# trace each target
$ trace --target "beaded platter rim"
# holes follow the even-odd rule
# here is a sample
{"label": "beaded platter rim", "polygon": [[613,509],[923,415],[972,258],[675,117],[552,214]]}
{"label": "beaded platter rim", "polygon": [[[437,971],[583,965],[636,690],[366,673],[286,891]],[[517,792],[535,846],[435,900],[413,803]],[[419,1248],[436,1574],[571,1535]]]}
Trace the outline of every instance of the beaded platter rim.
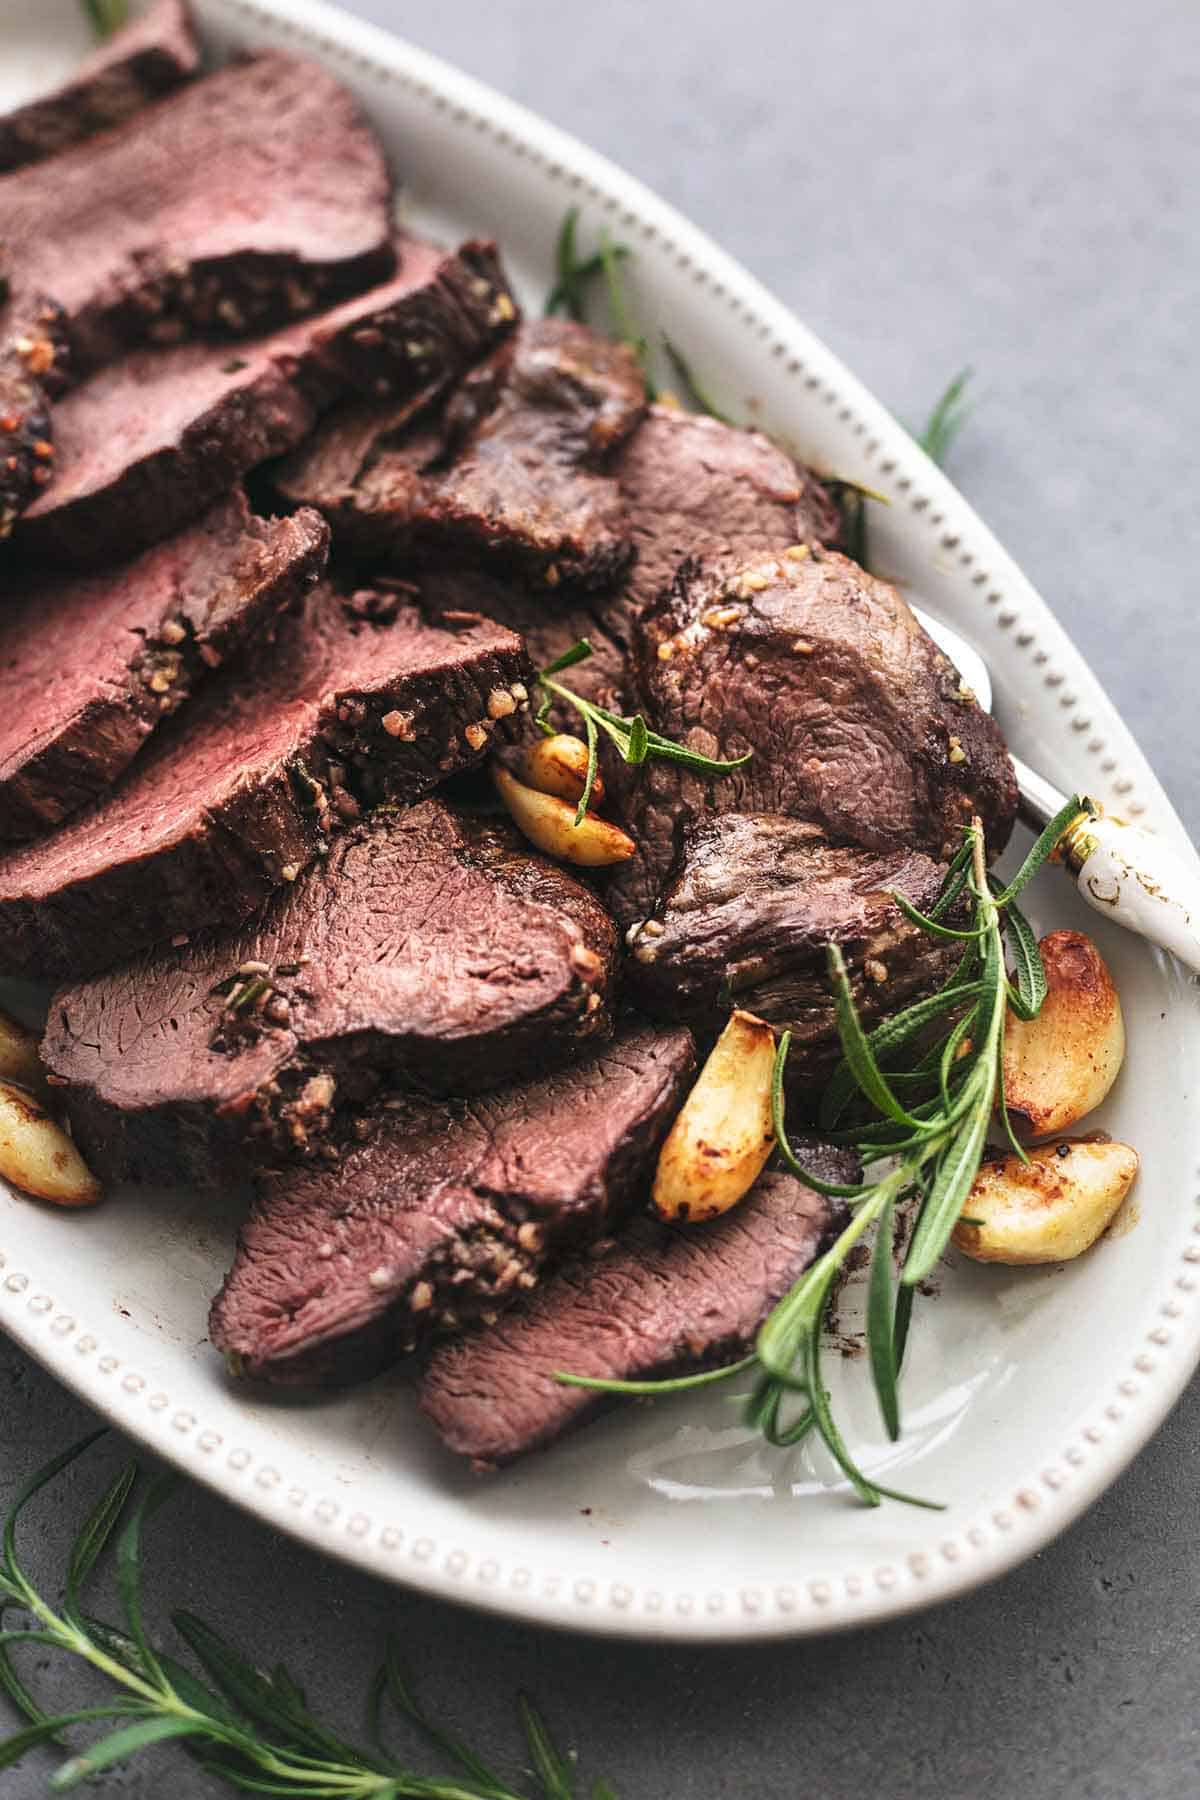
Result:
{"label": "beaded platter rim", "polygon": [[[15,1245],[0,1240],[0,1327],[78,1395],[150,1449],[280,1530],[386,1580],[528,1622],[594,1633],[670,1641],[751,1641],[865,1626],[954,1597],[999,1576],[1043,1547],[1100,1496],[1158,1427],[1200,1360],[1200,1192],[1179,1217],[1178,1244],[1161,1252],[1166,1282],[1154,1297],[1151,1322],[1131,1340],[1127,1365],[1114,1390],[1069,1424],[1057,1455],[948,1531],[936,1547],[807,1580],[657,1589],[556,1568],[509,1567],[464,1545],[439,1541],[405,1519],[377,1518],[346,1504],[306,1473],[285,1469],[268,1443],[261,1455],[232,1401],[204,1417],[139,1369],[112,1331],[92,1327],[55,1302],[50,1284],[31,1270]],[[1081,657],[1030,585],[951,485],[873,398],[801,324],[696,228],[605,159],[449,65],[318,0],[199,0],[196,11],[236,38],[239,23],[305,49],[348,75],[365,73],[487,142],[489,153],[533,164],[570,199],[584,199],[669,258],[729,314],[730,326],[762,341],[773,359],[773,378],[801,384],[813,401],[836,411],[870,480],[909,515],[908,529],[927,533],[936,554],[954,560],[958,585],[974,591],[979,629],[1003,635],[1027,655],[1030,681],[1042,684],[1069,717],[1094,792],[1195,854],[1147,764]],[[1108,715],[1102,734],[1090,715],[1097,710]]]}

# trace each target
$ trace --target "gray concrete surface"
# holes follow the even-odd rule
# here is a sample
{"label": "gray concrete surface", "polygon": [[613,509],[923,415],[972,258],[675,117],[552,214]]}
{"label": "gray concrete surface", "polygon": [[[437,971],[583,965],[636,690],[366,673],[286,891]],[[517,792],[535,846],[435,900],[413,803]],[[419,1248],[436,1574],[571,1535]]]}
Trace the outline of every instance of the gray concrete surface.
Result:
{"label": "gray concrete surface", "polygon": [[[1000,0],[796,4],[796,0],[744,0],[727,8],[617,0],[589,9],[542,0],[442,0],[434,7],[356,0],[359,9],[474,71],[608,151],[697,218],[812,323],[903,418],[919,418],[951,372],[967,361],[977,368],[978,412],[951,471],[1054,605],[1126,712],[1193,833],[1200,831],[1195,687],[1200,639],[1192,548],[1200,390],[1195,352],[1200,18],[1189,0],[1025,6]],[[1156,1441],[1088,1518],[1031,1564],[985,1592],[917,1620],[830,1642],[738,1652],[642,1650],[539,1635],[382,1588],[280,1540],[201,1491],[186,1491],[156,1525],[148,1594],[156,1620],[172,1605],[195,1604],[266,1661],[286,1655],[330,1718],[357,1727],[363,1688],[386,1629],[398,1632],[428,1694],[498,1758],[517,1754],[510,1696],[528,1684],[590,1774],[606,1774],[624,1800],[861,1799],[1192,1800],[1200,1789],[1200,1497],[1200,1388],[1193,1388]],[[85,1427],[85,1412],[14,1350],[0,1349],[0,1491]],[[106,1793],[190,1800],[224,1791],[178,1756],[162,1754],[100,1784]],[[65,1491],[42,1514],[31,1561],[52,1582],[56,1547],[83,1496]],[[0,1776],[3,1800],[30,1800],[44,1792],[48,1760]],[[78,1692],[46,1669],[48,1692]]]}

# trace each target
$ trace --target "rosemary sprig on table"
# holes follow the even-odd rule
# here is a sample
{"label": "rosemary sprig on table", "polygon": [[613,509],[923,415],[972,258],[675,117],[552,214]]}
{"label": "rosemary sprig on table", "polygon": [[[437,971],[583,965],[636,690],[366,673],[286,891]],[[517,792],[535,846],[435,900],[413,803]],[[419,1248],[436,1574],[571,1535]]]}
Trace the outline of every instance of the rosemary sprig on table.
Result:
{"label": "rosemary sprig on table", "polygon": [[[367,1709],[371,1748],[355,1747],[311,1715],[303,1691],[281,1664],[264,1674],[196,1617],[179,1611],[172,1621],[207,1678],[152,1645],[143,1616],[141,1585],[144,1526],[170,1491],[174,1477],[160,1475],[143,1484],[136,1462],[125,1467],[98,1500],[66,1555],[64,1599],[55,1607],[34,1587],[20,1562],[17,1527],[28,1503],[104,1433],[98,1431],[53,1460],[22,1488],[8,1513],[0,1546],[0,1628],[12,1612],[22,1623],[0,1630],[0,1687],[28,1723],[0,1744],[0,1771],[42,1745],[68,1750],[64,1734],[78,1724],[108,1727],[85,1750],[67,1755],[50,1781],[50,1792],[64,1793],[151,1745],[177,1739],[213,1775],[240,1791],[317,1800],[533,1800],[422,1711],[404,1677],[394,1643],[371,1685]],[[106,1702],[50,1715],[38,1703],[14,1661],[13,1652],[26,1644],[76,1657],[111,1683],[116,1695]],[[540,1800],[574,1800],[575,1777],[533,1705],[522,1695],[519,1712]],[[413,1772],[384,1745],[382,1727],[386,1702],[456,1771],[432,1778]],[[85,1610],[85,1588],[106,1548],[115,1542],[121,1627],[98,1620]],[[615,1800],[610,1788],[597,1783],[593,1800]]]}
{"label": "rosemary sprig on table", "polygon": [[[1047,826],[1010,882],[1003,884],[987,870],[983,830],[977,818],[967,829],[935,905],[923,914],[901,895],[892,895],[909,920],[932,935],[964,945],[959,964],[941,989],[864,1031],[838,945],[828,946],[828,966],[843,1057],[824,1094],[819,1121],[824,1135],[859,1152],[869,1177],[855,1186],[826,1184],[803,1166],[791,1143],[786,1122],[785,1079],[792,1034],[780,1033],[774,1070],[772,1111],[779,1158],[808,1187],[846,1200],[851,1217],[837,1239],[772,1311],[760,1330],[752,1354],[722,1369],[660,1382],[599,1382],[560,1373],[558,1379],[615,1393],[660,1394],[703,1386],[753,1370],[757,1377],[747,1405],[747,1417],[774,1446],[793,1446],[815,1430],[861,1500],[875,1507],[885,1496],[924,1506],[936,1504],[887,1488],[857,1467],[836,1424],[821,1371],[822,1333],[830,1295],[859,1240],[876,1230],[867,1286],[867,1348],[872,1377],[885,1427],[894,1442],[901,1430],[898,1384],[915,1292],[942,1256],[979,1169],[994,1113],[1017,1154],[1025,1156],[1007,1124],[1002,1077],[1005,1024],[1010,1007],[1021,1018],[1035,1017],[1047,990],[1036,937],[1016,900],[1088,802],[1076,795]],[[913,1205],[916,1217],[897,1283],[892,1268],[894,1224],[899,1207]]]}
{"label": "rosemary sprig on table", "polygon": [[968,367],[959,372],[948,385],[933,409],[923,431],[914,434],[919,445],[939,467],[943,466],[954,443],[970,415],[971,405],[965,398],[965,391],[973,371]]}
{"label": "rosemary sprig on table", "polygon": [[598,765],[599,736],[602,732],[614,744],[625,762],[636,766],[651,760],[671,761],[703,774],[725,775],[749,762],[753,752],[725,761],[710,758],[688,749],[648,727],[641,713],[626,718],[603,707],[568,688],[555,678],[562,672],[593,655],[591,644],[585,637],[540,671],[536,679],[544,695],[534,720],[547,736],[555,733],[548,716],[556,699],[571,707],[583,720],[588,750],[588,760],[584,787],[577,807],[575,824],[582,823],[593,791]]}

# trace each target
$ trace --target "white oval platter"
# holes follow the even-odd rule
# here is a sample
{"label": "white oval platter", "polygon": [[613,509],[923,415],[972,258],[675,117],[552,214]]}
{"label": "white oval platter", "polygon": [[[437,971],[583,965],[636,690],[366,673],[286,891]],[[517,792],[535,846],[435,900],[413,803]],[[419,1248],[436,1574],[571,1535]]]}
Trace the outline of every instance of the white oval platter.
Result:
{"label": "white oval platter", "polygon": [[[1116,1230],[1076,1265],[1024,1272],[946,1265],[936,1298],[918,1303],[904,1388],[906,1431],[899,1447],[885,1442],[861,1359],[830,1357],[835,1396],[859,1461],[891,1482],[947,1503],[945,1512],[860,1508],[820,1452],[766,1452],[723,1392],[625,1409],[528,1464],[483,1482],[450,1465],[425,1432],[399,1375],[346,1395],[299,1401],[230,1385],[205,1341],[206,1305],[227,1263],[240,1202],[180,1193],[120,1193],[91,1215],[63,1216],[0,1189],[0,1327],[127,1434],[277,1527],[389,1580],[543,1624],[665,1640],[763,1639],[851,1627],[960,1594],[1035,1552],[1100,1494],[1156,1428],[1200,1360],[1200,1115],[1192,1094],[1200,1057],[1198,989],[1166,958],[1087,915],[1065,881],[1047,872],[1031,892],[1034,920],[1095,930],[1119,982],[1129,1027],[1129,1062],[1106,1108],[1093,1120],[1140,1148],[1144,1172]],[[631,299],[646,328],[668,329],[730,413],[758,418],[821,468],[859,478],[892,499],[872,515],[875,565],[978,644],[994,670],[999,715],[1014,747],[1030,764],[1154,828],[1194,862],[1185,834],[1126,728],[1051,612],[966,504],[890,416],[802,325],[689,223],[609,163],[469,78],[316,0],[197,0],[204,33],[217,52],[272,44],[320,57],[361,94],[406,179],[405,213],[414,226],[446,238],[494,232],[530,308],[545,294],[556,232],[568,205],[579,205],[586,233],[605,226],[634,246]],[[13,0],[6,21],[0,104],[55,78],[86,44],[74,0]]]}

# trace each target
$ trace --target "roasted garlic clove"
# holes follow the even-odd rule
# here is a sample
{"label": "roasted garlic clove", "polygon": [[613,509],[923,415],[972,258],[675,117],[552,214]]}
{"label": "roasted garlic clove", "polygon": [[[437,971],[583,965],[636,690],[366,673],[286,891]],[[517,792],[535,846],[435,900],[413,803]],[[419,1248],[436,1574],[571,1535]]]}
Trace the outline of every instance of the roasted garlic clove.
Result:
{"label": "roasted garlic clove", "polygon": [[755,1182],[775,1146],[770,1102],[775,1045],[771,1026],[751,1013],[734,1010],[673,1125],[660,1154],[652,1191],[654,1207],[662,1218],[678,1221],[697,1221],[714,1217],[733,1207]]}
{"label": "roasted garlic clove", "polygon": [[89,1205],[100,1199],[101,1187],[84,1162],[71,1139],[26,1090],[0,1082],[0,1177],[27,1193],[67,1208]]}
{"label": "roasted garlic clove", "polygon": [[622,862],[637,853],[634,841],[618,827],[588,812],[579,826],[574,823],[577,803],[571,804],[554,795],[533,789],[518,781],[500,763],[492,763],[494,785],[505,807],[524,836],[536,847],[550,856],[582,866],[597,867]]}
{"label": "roasted garlic clove", "polygon": [[1139,1168],[1138,1152],[1123,1143],[1065,1139],[1030,1151],[1027,1164],[1014,1154],[982,1164],[951,1238],[955,1246],[973,1260],[1019,1265],[1066,1261],[1088,1249],[1110,1224],[1133,1183]]}
{"label": "roasted garlic clove", "polygon": [[1010,1011],[1006,1021],[1003,1066],[1005,1102],[1015,1128],[1035,1138],[1057,1133],[1075,1124],[1105,1099],[1120,1069],[1126,1048],[1121,1004],[1107,967],[1092,939],[1075,930],[1059,930],[1040,940],[1040,948],[1049,988],[1037,1017],[1025,1022]]}
{"label": "roasted garlic clove", "polygon": [[[587,743],[568,733],[559,733],[552,736],[542,737],[525,752],[520,763],[520,774],[525,783],[538,791],[556,796],[576,806],[584,792],[589,756]],[[604,783],[598,772],[592,788],[592,800],[599,804],[604,794]]]}
{"label": "roasted garlic clove", "polygon": [[16,1082],[38,1091],[44,1087],[45,1077],[39,1053],[39,1041],[37,1035],[6,1014],[0,1011],[0,1080]]}

